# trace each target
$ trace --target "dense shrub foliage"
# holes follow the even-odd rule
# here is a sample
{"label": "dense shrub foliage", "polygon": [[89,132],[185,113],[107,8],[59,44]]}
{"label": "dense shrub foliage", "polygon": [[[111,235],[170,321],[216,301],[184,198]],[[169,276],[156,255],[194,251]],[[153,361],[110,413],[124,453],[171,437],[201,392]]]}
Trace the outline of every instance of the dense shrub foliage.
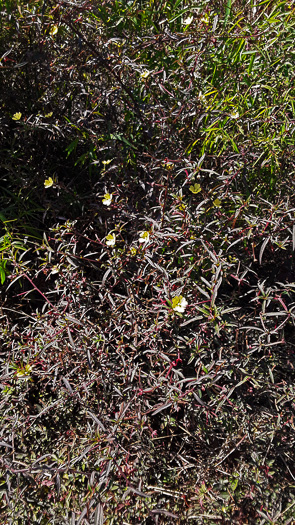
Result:
{"label": "dense shrub foliage", "polygon": [[9,524],[132,524],[293,523],[295,510],[294,425],[294,334],[295,300],[294,259],[295,237],[294,214],[294,5],[292,1],[195,2],[188,0],[27,1],[1,0],[0,39],[1,125],[0,132],[1,312],[1,522]]}

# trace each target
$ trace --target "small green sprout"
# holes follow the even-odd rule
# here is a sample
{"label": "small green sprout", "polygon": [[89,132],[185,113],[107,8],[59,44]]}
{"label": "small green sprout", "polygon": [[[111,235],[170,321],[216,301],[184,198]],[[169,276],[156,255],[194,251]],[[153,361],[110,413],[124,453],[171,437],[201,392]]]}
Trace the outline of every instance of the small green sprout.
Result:
{"label": "small green sprout", "polygon": [[214,206],[218,208],[222,207],[221,206],[221,200],[217,198],[213,201]]}
{"label": "small green sprout", "polygon": [[200,184],[196,183],[195,184],[190,186],[189,188],[192,193],[195,194],[199,194],[197,193],[201,192],[201,188]]}

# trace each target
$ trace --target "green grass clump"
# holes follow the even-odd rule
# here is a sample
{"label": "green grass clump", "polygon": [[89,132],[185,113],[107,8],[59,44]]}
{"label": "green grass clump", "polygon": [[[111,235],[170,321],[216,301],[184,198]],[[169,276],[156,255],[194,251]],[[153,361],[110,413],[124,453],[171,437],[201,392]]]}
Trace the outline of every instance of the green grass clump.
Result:
{"label": "green grass clump", "polygon": [[26,4],[0,0],[1,164],[0,222],[1,338],[1,419],[0,448],[1,522],[13,524],[116,524],[259,523],[292,524],[295,510],[294,429],[294,256],[295,240],[294,217],[294,7],[290,1],[245,2],[121,1],[52,3],[35,0]]}

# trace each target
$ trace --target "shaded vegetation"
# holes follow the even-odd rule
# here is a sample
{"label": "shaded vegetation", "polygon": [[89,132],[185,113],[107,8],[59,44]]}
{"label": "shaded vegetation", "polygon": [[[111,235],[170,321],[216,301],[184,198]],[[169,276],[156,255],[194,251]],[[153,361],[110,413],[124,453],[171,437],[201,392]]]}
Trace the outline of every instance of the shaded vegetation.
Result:
{"label": "shaded vegetation", "polygon": [[2,522],[12,524],[110,524],[262,523],[292,524],[295,510],[294,423],[294,258],[295,238],[294,215],[294,3],[285,1],[193,2],[189,0],[70,2],[0,0],[0,76],[1,90],[0,165],[1,393],[0,477]]}

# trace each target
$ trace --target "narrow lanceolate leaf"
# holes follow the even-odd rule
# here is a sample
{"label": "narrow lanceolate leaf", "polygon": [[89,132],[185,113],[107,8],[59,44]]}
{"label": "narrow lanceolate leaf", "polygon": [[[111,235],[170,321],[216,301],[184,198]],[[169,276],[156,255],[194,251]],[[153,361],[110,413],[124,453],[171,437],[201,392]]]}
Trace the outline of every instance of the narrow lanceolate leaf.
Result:
{"label": "narrow lanceolate leaf", "polygon": [[92,412],[88,411],[88,413],[95,422],[100,428],[102,431],[106,431],[106,430],[103,424]]}
{"label": "narrow lanceolate leaf", "polygon": [[232,4],[232,2],[233,1],[229,0],[227,2],[225,13],[225,22],[224,20],[225,27],[227,24],[228,20],[230,16]]}
{"label": "narrow lanceolate leaf", "polygon": [[122,498],[124,500],[125,500],[127,496],[131,493],[133,493],[145,498],[149,496],[149,494],[144,493],[141,491],[133,487],[128,487]]}
{"label": "narrow lanceolate leaf", "polygon": [[201,293],[208,299],[210,300],[210,296],[207,292],[197,285],[196,286],[196,287],[200,292]]}
{"label": "narrow lanceolate leaf", "polygon": [[262,261],[262,257],[267,244],[269,242],[270,238],[269,237],[265,239],[262,244],[259,255],[259,263],[261,266]]}
{"label": "narrow lanceolate leaf", "polygon": [[0,446],[6,447],[13,448],[13,446],[7,443],[1,441],[0,444]]}
{"label": "narrow lanceolate leaf", "polygon": [[203,317],[201,316],[197,316],[195,317],[194,317],[180,324],[181,327],[186,326],[196,321],[203,319]]}
{"label": "narrow lanceolate leaf", "polygon": [[75,348],[75,344],[70,331],[69,327],[67,327],[67,331],[69,339],[70,344],[72,348]]}
{"label": "narrow lanceolate leaf", "polygon": [[216,257],[212,251],[210,250],[209,249],[206,245],[202,239],[201,238],[201,242],[204,248],[208,253],[215,264],[219,261],[217,259]]}
{"label": "narrow lanceolate leaf", "polygon": [[4,272],[3,268],[0,267],[0,271],[1,285],[3,285],[5,281],[6,277],[5,270]]}
{"label": "narrow lanceolate leaf", "polygon": [[172,402],[164,404],[163,404],[151,413],[153,414],[151,415],[155,415],[164,410],[167,408],[169,408],[172,404]]}
{"label": "narrow lanceolate leaf", "polygon": [[60,480],[60,476],[58,472],[57,474],[56,479],[56,487],[57,497],[59,497],[60,493],[61,484]]}
{"label": "narrow lanceolate leaf", "polygon": [[71,394],[73,394],[73,390],[68,380],[64,377],[62,377],[63,382],[65,385],[67,389],[70,393]]}
{"label": "narrow lanceolate leaf", "polygon": [[99,503],[96,508],[94,518],[94,525],[103,525],[104,521],[104,514],[102,505]]}
{"label": "narrow lanceolate leaf", "polygon": [[228,308],[223,310],[222,313],[224,314],[229,313],[240,310],[242,308],[240,307],[231,307],[233,308]]}

